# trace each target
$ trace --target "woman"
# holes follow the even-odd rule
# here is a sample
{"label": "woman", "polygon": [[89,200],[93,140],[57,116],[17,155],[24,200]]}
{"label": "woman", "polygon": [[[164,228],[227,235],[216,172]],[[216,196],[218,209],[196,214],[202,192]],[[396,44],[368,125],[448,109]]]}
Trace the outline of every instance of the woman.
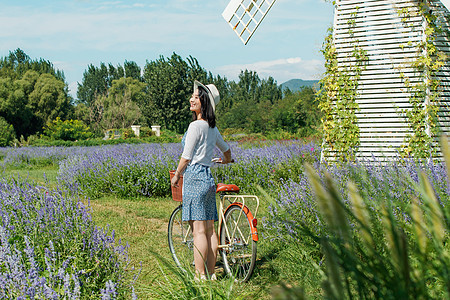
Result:
{"label": "woman", "polygon": [[214,84],[204,85],[195,80],[193,93],[190,99],[190,109],[193,113],[193,121],[190,125],[182,140],[183,150],[179,163],[171,184],[176,186],[183,171],[183,202],[182,217],[183,221],[188,221],[192,229],[194,241],[194,260],[196,271],[195,280],[205,280],[209,274],[213,280],[216,278],[215,271],[218,243],[218,239],[214,227],[214,221],[218,220],[215,195],[215,184],[210,170],[211,162],[215,146],[223,152],[224,156],[222,163],[231,163],[231,152],[229,146],[223,139],[215,125],[215,108],[220,99],[219,93]]}

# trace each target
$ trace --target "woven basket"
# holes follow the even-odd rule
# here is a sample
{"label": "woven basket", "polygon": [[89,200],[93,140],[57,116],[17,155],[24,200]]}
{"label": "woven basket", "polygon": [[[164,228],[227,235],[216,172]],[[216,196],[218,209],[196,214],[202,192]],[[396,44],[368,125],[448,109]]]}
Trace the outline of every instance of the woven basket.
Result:
{"label": "woven basket", "polygon": [[[182,202],[182,193],[183,177],[181,174],[178,182],[178,186],[177,187],[171,186],[172,197],[174,201]],[[170,173],[170,179],[171,181],[175,174],[175,170],[171,170]]]}

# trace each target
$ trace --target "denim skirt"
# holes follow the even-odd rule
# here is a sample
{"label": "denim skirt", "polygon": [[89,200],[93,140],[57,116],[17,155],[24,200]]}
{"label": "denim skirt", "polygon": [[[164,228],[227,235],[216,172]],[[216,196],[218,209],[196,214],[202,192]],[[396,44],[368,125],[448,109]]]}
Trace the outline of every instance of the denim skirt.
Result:
{"label": "denim skirt", "polygon": [[216,207],[215,183],[209,167],[199,164],[188,165],[183,175],[182,216],[182,221],[199,220],[218,220],[217,208]]}

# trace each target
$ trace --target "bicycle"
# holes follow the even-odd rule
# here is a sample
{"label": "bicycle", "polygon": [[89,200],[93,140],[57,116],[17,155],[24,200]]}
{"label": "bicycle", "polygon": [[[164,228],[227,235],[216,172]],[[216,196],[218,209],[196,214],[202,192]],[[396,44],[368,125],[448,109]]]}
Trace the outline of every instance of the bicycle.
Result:
{"label": "bicycle", "polygon": [[[233,184],[228,184],[218,183],[216,189],[216,194],[219,194],[219,211],[218,235],[219,245],[218,249],[221,255],[225,273],[230,276],[234,276],[238,281],[243,282],[248,281],[252,274],[256,263],[257,243],[258,239],[257,224],[256,216],[259,208],[259,198],[255,195],[239,195],[239,187]],[[181,217],[182,213],[182,203],[172,212],[168,226],[168,238],[169,248],[176,264],[182,271],[193,270],[193,254],[194,244],[191,230],[188,222],[183,222]],[[182,177],[179,183],[179,187],[172,187],[172,196],[175,201],[182,201]],[[255,215],[254,216],[246,204],[246,201],[256,201]],[[229,202],[225,210],[224,207],[224,202]],[[175,171],[171,171],[171,177],[172,177]]]}

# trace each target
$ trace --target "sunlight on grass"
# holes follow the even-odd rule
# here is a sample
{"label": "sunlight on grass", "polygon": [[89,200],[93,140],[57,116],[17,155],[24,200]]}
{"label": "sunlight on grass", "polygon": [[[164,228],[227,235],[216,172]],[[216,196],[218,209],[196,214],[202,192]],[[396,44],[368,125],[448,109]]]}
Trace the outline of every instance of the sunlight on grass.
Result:
{"label": "sunlight on grass", "polygon": [[38,169],[31,169],[21,168],[17,169],[5,168],[2,173],[0,168],[0,173],[1,177],[5,177],[5,178],[9,177],[27,179],[27,181],[34,182],[39,185],[45,185],[51,188],[57,188],[57,179],[58,167],[52,166],[49,166]]}

